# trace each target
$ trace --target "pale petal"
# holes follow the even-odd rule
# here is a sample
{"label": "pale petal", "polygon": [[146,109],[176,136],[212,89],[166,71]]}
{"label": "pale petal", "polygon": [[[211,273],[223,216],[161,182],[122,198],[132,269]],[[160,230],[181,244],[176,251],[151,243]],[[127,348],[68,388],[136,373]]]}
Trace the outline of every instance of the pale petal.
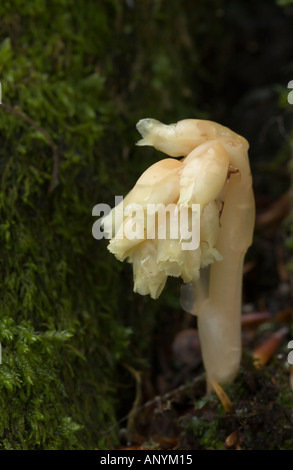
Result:
{"label": "pale petal", "polygon": [[142,146],[147,145],[152,146],[158,150],[163,152],[172,157],[179,157],[188,155],[195,147],[206,141],[205,128],[203,131],[203,136],[201,131],[198,126],[202,125],[201,121],[191,119],[189,120],[180,121],[175,124],[166,125],[156,120],[147,118],[140,120],[137,124],[137,128],[143,137],[144,138],[137,142],[137,145]]}
{"label": "pale petal", "polygon": [[180,177],[180,195],[179,204],[200,204],[202,209],[209,202],[217,198],[222,190],[226,181],[229,167],[229,155],[223,146],[219,143],[214,143],[199,156],[197,148],[194,159],[192,151],[184,162],[184,167]]}
{"label": "pale petal", "polygon": [[164,159],[154,164],[145,171],[138,180],[132,191],[132,195],[131,200],[144,204],[154,204],[158,203],[167,204],[178,201],[179,195],[179,179],[182,168],[182,163],[176,160],[170,159]]}
{"label": "pale petal", "polygon": [[183,260],[182,252],[181,247],[178,240],[173,240],[168,239],[164,240],[158,240],[157,245],[157,260],[160,270],[164,271],[168,276],[178,277],[181,275]]}
{"label": "pale petal", "polygon": [[134,252],[132,257],[134,284],[134,292],[144,295],[149,295],[154,299],[158,298],[164,288],[167,278],[167,276],[164,271],[160,270],[157,261],[157,253],[156,242],[148,240],[141,245],[141,249]]}
{"label": "pale petal", "polygon": [[176,141],[176,124],[166,125],[154,119],[141,119],[137,124],[137,128],[143,137],[144,138],[137,142],[137,146],[152,146],[158,150],[163,152],[168,155],[175,157],[184,156],[188,154],[190,150],[189,146],[186,146],[182,143]]}
{"label": "pale petal", "polygon": [[[144,226],[142,229],[144,232],[144,238],[147,238],[147,229],[152,230],[150,219],[147,218],[147,205],[150,204],[163,206],[167,206],[174,201],[176,203],[179,197],[179,175],[182,168],[182,163],[171,159],[166,159],[157,162],[146,170],[141,176],[134,187],[123,200],[117,206],[113,208],[109,215],[103,218],[102,223],[105,232],[110,234],[113,238],[109,241],[108,250],[112,253],[121,261],[128,257],[131,250],[141,243],[141,239],[135,238],[130,239],[125,232],[127,224],[131,223],[131,216],[126,214],[127,210],[132,208],[133,205],[138,205],[141,209],[145,211]],[[154,211],[157,212],[159,208],[154,207]]]}
{"label": "pale petal", "polygon": [[197,281],[199,279],[200,275],[201,252],[201,248],[200,247],[194,250],[185,250],[183,251],[184,255],[184,262],[182,268],[181,275],[182,280],[183,278],[184,283],[188,283],[193,281]]}
{"label": "pale petal", "polygon": [[125,233],[125,229],[126,225],[132,221],[132,217],[128,215],[124,220],[117,231],[116,235],[110,240],[107,248],[111,253],[115,255],[118,260],[123,261],[130,256],[132,251],[138,247],[136,246],[142,244],[145,239],[137,238],[133,238],[131,239],[127,237]]}

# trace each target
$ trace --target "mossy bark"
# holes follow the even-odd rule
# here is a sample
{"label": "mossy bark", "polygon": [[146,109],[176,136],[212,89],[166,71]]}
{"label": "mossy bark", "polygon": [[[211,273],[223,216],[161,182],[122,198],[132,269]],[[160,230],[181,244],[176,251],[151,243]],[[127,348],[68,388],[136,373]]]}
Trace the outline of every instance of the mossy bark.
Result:
{"label": "mossy bark", "polygon": [[[0,67],[3,105],[0,109],[1,155],[1,196],[0,201],[1,231],[0,340],[2,347],[2,363],[0,367],[0,401],[2,410],[0,420],[0,449],[34,449],[109,448],[116,443],[118,429],[115,425],[121,402],[119,387],[134,388],[134,379],[121,364],[128,362],[138,368],[148,363],[143,356],[149,347],[148,337],[155,323],[154,306],[143,299],[138,299],[131,294],[132,280],[129,266],[122,266],[109,255],[103,240],[98,242],[92,238],[92,208],[99,202],[114,204],[114,195],[124,195],[140,173],[149,163],[141,162],[135,153],[134,144],[137,138],[135,124],[139,118],[152,110],[155,102],[159,102],[158,117],[185,113],[190,104],[187,68],[178,66],[182,54],[182,64],[189,58],[196,62],[196,53],[192,50],[185,27],[186,13],[182,14],[177,1],[167,2],[123,2],[116,0],[92,1],[14,1],[0,3]],[[169,51],[173,35],[169,23],[176,16],[182,35]],[[132,348],[139,344],[140,358],[135,360],[129,344],[132,334]],[[154,41],[158,42],[158,49],[153,49]]]}

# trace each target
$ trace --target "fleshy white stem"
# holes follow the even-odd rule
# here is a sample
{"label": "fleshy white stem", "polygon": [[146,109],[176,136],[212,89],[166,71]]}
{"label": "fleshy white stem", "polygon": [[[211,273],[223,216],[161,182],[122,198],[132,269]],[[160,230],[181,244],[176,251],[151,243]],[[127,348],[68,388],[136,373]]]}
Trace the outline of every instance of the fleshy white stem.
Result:
{"label": "fleshy white stem", "polygon": [[251,175],[247,152],[248,145],[243,144],[235,146],[228,142],[224,145],[230,156],[230,164],[239,171],[231,175],[226,185],[223,201],[223,208],[220,220],[220,228],[216,244],[216,248],[224,258],[211,266],[208,299],[204,300],[199,307],[198,318],[198,325],[202,348],[203,359],[207,374],[208,389],[212,379],[221,384],[233,380],[239,368],[241,357],[241,312],[243,263],[246,252],[252,241],[255,216],[255,209]]}

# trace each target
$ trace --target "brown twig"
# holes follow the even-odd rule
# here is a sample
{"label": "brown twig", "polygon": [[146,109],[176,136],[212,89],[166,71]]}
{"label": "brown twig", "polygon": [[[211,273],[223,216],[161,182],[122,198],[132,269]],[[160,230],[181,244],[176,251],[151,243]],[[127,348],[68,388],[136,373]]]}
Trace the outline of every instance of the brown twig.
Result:
{"label": "brown twig", "polygon": [[211,380],[211,384],[221,403],[226,412],[231,413],[235,412],[234,411],[232,403],[230,399],[220,384],[213,380]]}
{"label": "brown twig", "polygon": [[[171,400],[175,397],[184,392],[197,386],[197,385],[206,381],[206,375],[204,371],[203,373],[195,377],[192,381],[179,386],[175,389],[168,392],[163,395],[156,396],[155,398],[148,401],[141,405],[138,409],[138,411],[141,411],[148,407],[152,406],[156,406],[160,403],[166,400]],[[115,422],[112,426],[105,430],[100,432],[100,435],[106,435],[110,433],[114,428],[118,426],[125,421],[128,420],[131,413],[131,410],[129,413],[118,421]]]}
{"label": "brown twig", "polygon": [[256,361],[254,365],[258,368],[266,364],[271,358],[286,336],[290,330],[285,326],[274,332],[271,336],[258,346],[253,352],[253,356]]}
{"label": "brown twig", "polygon": [[253,327],[257,326],[262,323],[269,321],[272,319],[272,315],[268,312],[250,312],[252,313],[248,313],[242,314],[241,319],[241,323],[243,327]]}
{"label": "brown twig", "polygon": [[27,122],[40,132],[45,138],[50,146],[52,150],[53,156],[53,168],[51,178],[51,183],[48,192],[50,193],[54,190],[58,183],[59,163],[59,157],[57,147],[52,139],[45,129],[44,129],[24,113],[12,106],[0,102],[0,107],[9,112],[17,116],[23,120]]}

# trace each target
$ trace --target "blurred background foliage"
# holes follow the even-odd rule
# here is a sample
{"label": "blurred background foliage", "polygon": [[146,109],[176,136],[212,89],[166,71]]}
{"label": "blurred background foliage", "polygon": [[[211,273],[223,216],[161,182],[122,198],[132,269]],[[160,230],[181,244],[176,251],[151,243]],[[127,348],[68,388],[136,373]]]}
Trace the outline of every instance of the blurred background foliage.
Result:
{"label": "blurred background foliage", "polygon": [[[2,345],[2,363],[0,367],[0,449],[109,449],[118,442],[117,420],[127,414],[135,397],[135,379],[131,369],[152,374],[159,366],[156,347],[162,334],[169,336],[185,321],[179,305],[179,281],[172,278],[158,302],[133,294],[131,266],[117,262],[108,252],[106,240],[96,241],[92,236],[92,208],[100,201],[114,206],[114,195],[126,195],[144,169],[162,156],[150,149],[136,149],[135,144],[139,137],[135,125],[140,118],[151,117],[170,123],[186,118],[205,118],[221,122],[247,138],[251,146],[251,160],[257,198],[272,201],[287,191],[291,183],[289,166],[292,144],[292,109],[287,100],[287,84],[293,77],[292,36],[293,6],[291,1],[253,0],[50,0],[2,0],[0,6],[0,75],[3,105],[0,110],[0,162],[1,172],[0,205],[1,268],[0,273],[0,341]],[[289,223],[286,234],[289,247],[291,238]]]}

